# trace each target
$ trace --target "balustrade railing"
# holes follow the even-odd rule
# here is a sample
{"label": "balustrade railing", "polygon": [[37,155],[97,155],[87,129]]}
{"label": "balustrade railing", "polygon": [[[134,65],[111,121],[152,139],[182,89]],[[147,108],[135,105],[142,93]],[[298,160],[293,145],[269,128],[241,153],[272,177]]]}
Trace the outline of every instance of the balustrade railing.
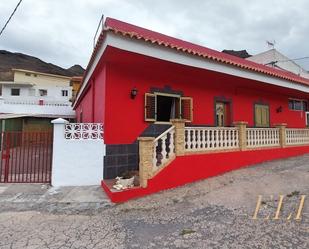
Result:
{"label": "balustrade railing", "polygon": [[16,105],[33,105],[38,106],[36,105],[43,106],[71,106],[71,103],[67,101],[66,102],[62,101],[49,101],[44,100],[40,102],[40,100],[5,100],[4,99],[3,104]]}
{"label": "balustrade railing", "polygon": [[293,129],[290,128],[286,129],[286,144],[289,145],[298,145],[309,144],[309,129]]}
{"label": "balustrade railing", "polygon": [[154,170],[158,167],[164,166],[166,163],[174,159],[175,157],[175,127],[173,126],[167,130],[159,136],[154,140],[153,164]]}
{"label": "balustrade railing", "polygon": [[280,146],[280,141],[279,128],[248,128],[246,129],[247,143],[247,148],[272,147],[279,146]]}
{"label": "balustrade railing", "polygon": [[185,151],[199,151],[218,150],[222,150],[235,149],[239,147],[239,132],[238,128],[234,127],[185,127]]}
{"label": "balustrade railing", "polygon": [[279,147],[303,145],[309,145],[309,129],[287,129],[285,124],[276,124],[277,128],[246,128],[247,122],[235,122],[236,127],[187,127],[182,123],[176,120],[173,126],[167,130],[155,139],[151,137],[139,138],[140,162],[140,176],[141,186],[146,187],[148,179],[151,179],[155,174],[178,156],[182,156],[187,154],[202,153],[239,150],[241,151],[258,149],[263,148]]}

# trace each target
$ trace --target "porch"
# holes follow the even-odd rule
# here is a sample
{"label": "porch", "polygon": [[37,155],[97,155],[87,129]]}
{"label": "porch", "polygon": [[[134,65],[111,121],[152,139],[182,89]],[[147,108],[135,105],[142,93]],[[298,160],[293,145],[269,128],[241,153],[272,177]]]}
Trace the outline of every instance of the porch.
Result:
{"label": "porch", "polygon": [[198,180],[221,174],[225,172],[269,160],[273,160],[277,159],[309,153],[309,129],[293,128],[287,128],[285,124],[277,124],[270,128],[255,128],[247,127],[247,122],[235,122],[233,127],[218,127],[186,126],[184,120],[176,119],[171,121],[173,125],[156,138],[152,137],[139,137],[139,171],[140,187],[119,191],[113,190],[109,181],[102,180],[102,186],[110,197],[115,202],[121,202],[133,198],[175,187]]}

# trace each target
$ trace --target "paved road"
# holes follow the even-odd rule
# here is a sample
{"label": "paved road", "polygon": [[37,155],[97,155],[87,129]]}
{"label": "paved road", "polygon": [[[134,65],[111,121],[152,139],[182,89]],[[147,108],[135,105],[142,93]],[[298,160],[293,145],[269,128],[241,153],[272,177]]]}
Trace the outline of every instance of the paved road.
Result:
{"label": "paved road", "polygon": [[[202,181],[179,188],[118,205],[107,204],[106,200],[96,203],[84,202],[74,206],[68,199],[58,206],[52,205],[48,202],[42,202],[38,205],[31,206],[31,211],[20,201],[20,206],[10,205],[8,201],[0,202],[0,248],[135,248],[290,248],[309,248],[309,155],[284,160],[271,162],[233,172],[217,177]],[[286,219],[291,212],[296,212],[302,194],[307,196],[300,221]],[[264,219],[269,215],[274,216],[278,204],[279,194],[285,195],[280,220]],[[263,195],[263,201],[257,220],[252,219],[256,204],[258,195]]]}

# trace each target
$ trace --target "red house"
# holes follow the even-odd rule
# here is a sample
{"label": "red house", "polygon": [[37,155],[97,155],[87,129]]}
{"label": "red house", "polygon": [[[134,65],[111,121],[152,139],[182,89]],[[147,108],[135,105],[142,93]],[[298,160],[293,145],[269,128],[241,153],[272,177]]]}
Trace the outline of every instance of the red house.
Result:
{"label": "red house", "polygon": [[267,160],[301,154],[309,151],[309,130],[305,129],[309,122],[308,117],[309,80],[294,74],[258,64],[204,47],[110,18],[107,18],[86,70],[81,88],[74,104],[78,122],[95,122],[104,124],[104,141],[106,145],[106,153],[104,163],[104,179],[112,179],[128,171],[140,170],[141,187],[121,192],[111,192],[103,180],[102,185],[114,201],[120,201],[211,176],[243,166]]}

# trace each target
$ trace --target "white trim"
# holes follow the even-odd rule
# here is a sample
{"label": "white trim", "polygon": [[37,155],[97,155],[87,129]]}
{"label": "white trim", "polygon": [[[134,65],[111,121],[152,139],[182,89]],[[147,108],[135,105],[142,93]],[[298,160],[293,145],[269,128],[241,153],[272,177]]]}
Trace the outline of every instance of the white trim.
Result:
{"label": "white trim", "polygon": [[106,48],[108,46],[114,47],[119,49],[160,59],[188,66],[200,68],[244,78],[258,81],[269,84],[292,89],[301,91],[309,94],[309,86],[306,86],[299,83],[294,83],[288,80],[278,78],[274,76],[270,76],[259,72],[255,72],[248,69],[243,69],[238,67],[215,61],[173,49],[146,42],[142,40],[138,40],[108,32],[102,45],[97,53],[93,63],[90,68],[86,76],[80,91],[74,104],[75,106],[79,98],[91,76]]}
{"label": "white trim", "polygon": [[76,106],[76,102],[77,103],[80,97],[89,81],[91,76],[94,71],[106,48],[108,44],[107,43],[107,34],[106,37],[104,41],[96,54],[96,55],[92,64],[89,70],[85,76],[80,89],[77,94],[76,99],[73,104],[73,110]]}

